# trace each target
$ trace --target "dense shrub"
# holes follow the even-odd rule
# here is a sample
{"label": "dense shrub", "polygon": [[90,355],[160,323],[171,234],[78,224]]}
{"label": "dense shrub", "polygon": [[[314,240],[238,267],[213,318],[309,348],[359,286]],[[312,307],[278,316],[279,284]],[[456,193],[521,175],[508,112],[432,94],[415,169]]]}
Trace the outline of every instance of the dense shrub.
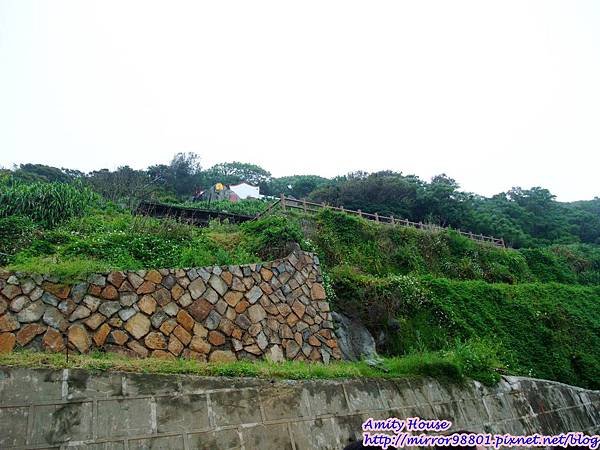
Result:
{"label": "dense shrub", "polygon": [[478,339],[497,344],[499,357],[511,373],[540,377],[596,389],[600,387],[600,286],[589,287],[551,283],[493,284],[482,281],[464,281],[425,277],[419,277],[401,281],[392,277],[376,277],[358,274],[354,271],[345,268],[332,271],[333,283],[338,295],[335,305],[336,309],[357,315],[375,331],[382,330],[381,324],[396,319],[400,327],[394,330],[390,345],[382,349],[390,355],[408,354],[416,350],[425,351],[443,350],[457,339],[462,342]]}
{"label": "dense shrub", "polygon": [[252,222],[241,226],[213,223],[207,228],[199,228],[172,220],[135,216],[125,212],[113,211],[109,213],[99,212],[69,221],[51,230],[41,230],[37,236],[13,258],[11,269],[38,272],[51,272],[71,278],[98,270],[185,267],[249,263],[281,256],[275,253],[286,248],[287,243],[301,241],[302,236],[296,224],[281,217],[274,216]]}
{"label": "dense shrub", "polygon": [[0,188],[0,217],[6,217],[14,215],[27,217],[37,224],[45,228],[51,228],[73,217],[83,216],[90,208],[99,205],[99,196],[84,186],[64,183],[50,183],[37,182],[33,183],[14,183]]}
{"label": "dense shrub", "polygon": [[185,202],[176,205],[186,207],[203,209],[251,216],[255,216],[265,210],[271,202],[266,200],[252,199],[244,199],[236,202],[232,202],[228,200],[210,201],[203,201]]}
{"label": "dense shrub", "polygon": [[13,255],[30,244],[36,227],[28,217],[16,216],[0,217],[0,265],[7,264]]}
{"label": "dense shrub", "polygon": [[264,260],[285,256],[289,248],[289,243],[299,243],[303,241],[302,231],[296,222],[290,220],[284,216],[275,215],[266,217],[262,219],[248,222],[241,224],[240,229],[246,237],[246,241],[245,245],[249,252],[257,254]]}
{"label": "dense shrub", "polygon": [[315,217],[316,230],[312,239],[319,253],[329,266],[348,265],[366,274],[381,276],[396,274],[428,275],[439,277],[466,280],[482,280],[493,283],[551,282],[587,284],[600,284],[600,251],[598,247],[586,244],[555,245],[551,247],[515,250],[499,248],[473,241],[451,230],[440,232],[430,232],[408,227],[381,225],[353,216],[329,210],[324,210]]}

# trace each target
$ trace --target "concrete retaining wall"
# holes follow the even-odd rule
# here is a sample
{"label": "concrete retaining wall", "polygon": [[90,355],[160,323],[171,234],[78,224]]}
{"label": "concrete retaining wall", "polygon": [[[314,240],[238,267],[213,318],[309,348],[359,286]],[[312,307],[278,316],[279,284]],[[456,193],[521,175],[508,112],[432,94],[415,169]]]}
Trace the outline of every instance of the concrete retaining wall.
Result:
{"label": "concrete retaining wall", "polygon": [[286,359],[320,361],[326,363],[341,356],[334,333],[329,304],[326,299],[318,257],[296,249],[288,257],[266,263],[185,269],[170,269],[99,273],[91,275],[86,282],[72,285],[63,284],[51,276],[0,271],[0,352],[9,352],[18,347],[62,353],[67,344],[72,351],[84,353],[96,348],[137,357],[151,356],[169,358],[180,356],[202,360],[217,361],[266,357],[276,361]]}
{"label": "concrete retaining wall", "polygon": [[185,376],[112,373],[94,373],[78,370],[40,370],[0,368],[0,449],[58,448],[128,450],[149,449],[264,450],[341,449],[350,441],[360,436],[361,424],[367,418],[407,417],[444,418],[454,421],[454,428],[477,432],[528,434],[535,433],[552,434],[569,431],[581,431],[591,434],[600,433],[600,393],[552,382],[507,376],[496,388],[487,388],[476,382],[468,382],[464,386],[446,385],[433,380],[387,381],[378,380],[312,381],[274,381],[243,378],[212,378]]}

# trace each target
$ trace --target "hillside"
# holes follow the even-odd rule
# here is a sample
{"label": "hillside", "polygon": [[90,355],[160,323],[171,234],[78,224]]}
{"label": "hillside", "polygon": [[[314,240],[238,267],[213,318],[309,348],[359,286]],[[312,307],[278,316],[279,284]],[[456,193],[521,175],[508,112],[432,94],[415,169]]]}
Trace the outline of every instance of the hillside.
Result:
{"label": "hillside", "polygon": [[600,388],[600,250],[596,245],[580,243],[555,244],[516,249],[503,249],[476,243],[451,231],[433,232],[376,223],[327,209],[311,217],[296,213],[273,215],[238,225],[211,223],[209,227],[199,228],[171,220],[134,216],[128,209],[107,200],[82,183],[35,183],[6,184],[0,192],[0,238],[2,265],[10,270],[50,273],[65,281],[77,280],[95,271],[236,264],[263,261],[281,256],[288,242],[298,242],[305,250],[317,252],[321,260],[328,297],[336,310],[360,318],[370,329],[378,341],[378,350],[385,355],[427,358],[432,352],[458,360],[469,376],[488,381],[497,371],[540,377],[592,388]]}

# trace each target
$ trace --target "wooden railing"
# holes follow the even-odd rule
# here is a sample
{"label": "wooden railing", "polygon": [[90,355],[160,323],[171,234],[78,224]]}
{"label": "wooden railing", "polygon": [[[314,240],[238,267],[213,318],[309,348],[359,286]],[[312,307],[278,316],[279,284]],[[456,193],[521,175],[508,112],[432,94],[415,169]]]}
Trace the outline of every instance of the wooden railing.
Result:
{"label": "wooden railing", "polygon": [[[404,226],[433,231],[440,231],[447,230],[447,228],[432,224],[420,222],[415,222],[390,216],[379,215],[378,213],[367,213],[360,210],[353,210],[347,209],[342,206],[338,207],[320,203],[311,202],[304,199],[300,200],[287,197],[281,194],[279,198],[274,202],[264,211],[258,216],[260,217],[270,213],[277,207],[284,211],[291,209],[301,210],[305,213],[315,213],[322,209],[329,209],[359,216],[379,223]],[[503,238],[499,238],[468,232],[459,229],[454,231],[472,240],[504,248],[505,244]]]}

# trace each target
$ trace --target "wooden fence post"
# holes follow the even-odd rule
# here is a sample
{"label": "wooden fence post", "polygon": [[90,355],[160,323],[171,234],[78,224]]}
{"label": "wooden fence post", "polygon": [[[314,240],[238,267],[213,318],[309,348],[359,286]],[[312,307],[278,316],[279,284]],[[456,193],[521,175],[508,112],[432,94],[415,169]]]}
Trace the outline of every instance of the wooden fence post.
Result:
{"label": "wooden fence post", "polygon": [[280,201],[282,208],[283,211],[287,210],[286,209],[285,201],[285,197],[283,193],[281,193],[280,196]]}
{"label": "wooden fence post", "polygon": [[393,225],[395,224],[395,220],[393,215],[390,216],[391,222],[392,226]]}
{"label": "wooden fence post", "polygon": [[362,212],[359,208],[358,211],[357,210],[359,217],[362,217]]}
{"label": "wooden fence post", "polygon": [[303,206],[304,212],[306,215],[307,211],[306,199],[303,199]]}
{"label": "wooden fence post", "polygon": [[377,212],[374,213],[375,217],[375,221],[378,222],[379,222],[379,216]]}

